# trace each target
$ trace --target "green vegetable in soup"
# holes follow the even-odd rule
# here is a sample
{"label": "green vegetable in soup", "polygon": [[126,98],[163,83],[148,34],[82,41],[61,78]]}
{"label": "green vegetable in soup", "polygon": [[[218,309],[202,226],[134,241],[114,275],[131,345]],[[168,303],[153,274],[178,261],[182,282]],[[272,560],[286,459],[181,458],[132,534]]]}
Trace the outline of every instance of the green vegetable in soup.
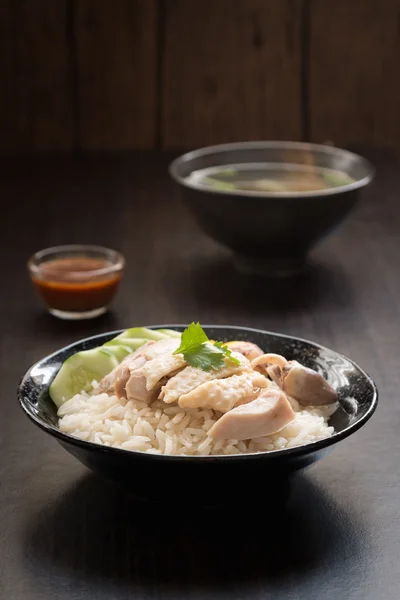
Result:
{"label": "green vegetable in soup", "polygon": [[338,172],[331,171],[327,171],[323,173],[323,177],[328,187],[338,187],[342,186],[347,185],[352,181],[346,174]]}
{"label": "green vegetable in soup", "polygon": [[207,177],[203,179],[202,184],[207,184],[210,188],[228,191],[232,191],[237,189],[237,186],[233,183],[219,180],[209,177]]}

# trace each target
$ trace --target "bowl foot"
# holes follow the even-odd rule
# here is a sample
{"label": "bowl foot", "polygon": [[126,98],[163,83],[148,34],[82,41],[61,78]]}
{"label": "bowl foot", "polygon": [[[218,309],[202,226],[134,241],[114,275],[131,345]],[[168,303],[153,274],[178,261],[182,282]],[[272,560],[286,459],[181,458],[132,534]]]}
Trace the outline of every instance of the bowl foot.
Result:
{"label": "bowl foot", "polygon": [[143,490],[120,481],[114,483],[135,501],[157,506],[174,507],[181,503],[184,496],[190,497],[190,506],[198,508],[213,510],[229,506],[229,498],[233,498],[242,508],[253,509],[256,505],[261,505],[265,508],[282,507],[286,506],[290,498],[294,473],[268,481],[269,488],[273,489],[273,493],[268,493],[264,490],[257,494],[248,493],[253,487],[248,485],[240,486],[235,485],[233,489],[219,484],[213,477],[209,481],[209,487],[204,485],[190,485],[186,488],[182,487],[182,482],[177,486],[170,487],[167,495],[159,490],[166,489],[166,482],[160,483],[157,490]]}
{"label": "bowl foot", "polygon": [[107,311],[107,307],[102,307],[96,309],[85,311],[67,311],[56,309],[50,308],[48,309],[50,314],[60,319],[65,320],[82,320],[94,318],[98,317],[102,315]]}
{"label": "bowl foot", "polygon": [[293,277],[303,271],[305,267],[307,259],[306,255],[302,255],[298,257],[273,258],[266,258],[250,257],[239,255],[234,256],[234,265],[237,271],[243,274],[260,276],[270,278],[280,278]]}

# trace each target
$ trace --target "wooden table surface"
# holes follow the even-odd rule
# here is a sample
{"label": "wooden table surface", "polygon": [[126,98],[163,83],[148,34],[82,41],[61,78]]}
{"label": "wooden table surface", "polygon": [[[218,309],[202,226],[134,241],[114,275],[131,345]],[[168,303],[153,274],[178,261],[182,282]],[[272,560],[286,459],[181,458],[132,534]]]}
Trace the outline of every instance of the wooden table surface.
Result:
{"label": "wooden table surface", "polygon": [[[0,194],[2,199],[1,236],[3,284],[0,300],[1,351],[0,526],[0,596],[6,600],[30,600],[215,599],[388,600],[398,598],[400,583],[400,434],[399,364],[400,314],[400,176],[397,162],[387,154],[373,153],[379,175],[350,219],[313,253],[314,265],[299,279],[275,284],[240,278],[230,269],[229,255],[202,234],[181,204],[167,173],[168,157],[144,154],[3,160],[0,169]],[[15,389],[20,377],[34,361],[66,344],[89,335],[118,328],[144,324],[187,322],[195,319],[207,323],[247,325],[308,338],[350,356],[375,378],[380,391],[380,404],[374,417],[362,430],[340,444],[333,453],[294,481],[288,506],[272,515],[268,510],[247,514],[229,497],[226,509],[216,514],[191,510],[182,481],[182,505],[174,510],[134,503],[118,488],[93,475],[27,419],[17,406]],[[78,324],[62,322],[46,315],[35,296],[25,270],[25,261],[32,252],[51,245],[83,242],[101,244],[120,249],[127,258],[126,275],[112,311],[100,319]],[[266,480],[248,494],[260,494]]]}

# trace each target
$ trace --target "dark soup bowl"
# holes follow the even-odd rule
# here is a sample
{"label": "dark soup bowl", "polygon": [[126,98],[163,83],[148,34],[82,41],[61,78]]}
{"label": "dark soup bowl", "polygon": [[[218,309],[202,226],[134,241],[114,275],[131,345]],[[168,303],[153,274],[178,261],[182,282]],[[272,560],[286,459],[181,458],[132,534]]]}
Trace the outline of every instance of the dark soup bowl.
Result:
{"label": "dark soup bowl", "polygon": [[181,188],[184,201],[205,233],[234,252],[236,267],[243,272],[269,276],[287,276],[298,272],[305,264],[309,250],[340,223],[357,202],[361,191],[374,177],[374,168],[367,160],[353,153],[329,146],[295,142],[279,142],[271,141],[233,143],[203,148],[184,154],[170,164],[170,175]]}
{"label": "dark soup bowl", "polygon": [[[106,333],[77,342],[42,359],[28,370],[18,388],[18,400],[23,410],[33,423],[55,438],[64,448],[90,469],[109,479],[116,481],[139,498],[167,503],[186,498],[189,502],[212,505],[223,503],[228,499],[234,497],[237,503],[249,496],[249,491],[259,486],[261,480],[267,481],[269,486],[288,481],[290,475],[308,466],[326,455],[335,445],[354,433],[367,422],[374,412],[378,401],[377,389],[372,379],[350,359],[320,345],[301,339],[250,328],[225,326],[205,326],[205,330],[210,339],[227,340],[247,340],[258,344],[264,351],[282,354],[288,359],[295,359],[322,374],[337,391],[340,405],[328,423],[334,427],[334,432],[330,437],[300,446],[266,452],[227,455],[193,456],[160,455],[109,447],[78,439],[59,430],[56,407],[49,396],[49,387],[64,361],[74,353],[96,347],[108,341],[120,332]],[[172,324],[171,329],[181,331],[186,327]],[[258,494],[262,502],[265,496]]]}

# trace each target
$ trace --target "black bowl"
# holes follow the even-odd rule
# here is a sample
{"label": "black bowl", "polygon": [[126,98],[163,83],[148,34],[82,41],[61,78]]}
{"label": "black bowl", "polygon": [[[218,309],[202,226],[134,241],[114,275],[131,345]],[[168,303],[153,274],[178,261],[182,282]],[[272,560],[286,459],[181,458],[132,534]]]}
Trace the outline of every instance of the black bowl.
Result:
{"label": "black bowl", "polygon": [[[353,153],[329,146],[294,142],[241,142],[203,148],[184,154],[170,164],[170,174],[182,189],[183,199],[205,233],[234,252],[236,265],[241,271],[269,276],[287,276],[298,272],[305,264],[308,251],[344,219],[358,200],[361,189],[372,181],[374,173],[372,165],[365,159]],[[343,186],[308,192],[270,192],[211,189],[200,184],[191,176],[195,171],[212,167],[244,163],[261,164],[270,168],[275,165],[300,165],[304,168],[324,167],[340,171],[350,176],[355,181]]]}
{"label": "black bowl", "polygon": [[[57,426],[56,408],[48,394],[49,386],[64,361],[74,353],[101,345],[117,335],[120,331],[95,336],[75,343],[41,360],[28,370],[18,388],[18,399],[23,410],[33,422],[55,438],[64,448],[89,468],[110,479],[117,481],[139,497],[168,503],[179,498],[212,505],[222,502],[233,493],[236,502],[241,497],[249,497],[249,490],[258,487],[261,478],[272,484],[287,481],[289,475],[322,458],[337,443],[355,432],[368,421],[376,409],[378,398],[377,389],[372,379],[351,360],[333,351],[306,340],[249,328],[222,326],[204,326],[210,339],[227,340],[237,339],[253,341],[266,351],[282,354],[289,359],[295,359],[307,366],[321,372],[338,392],[341,404],[330,420],[336,432],[329,438],[298,447],[264,453],[244,454],[221,456],[185,457],[150,454],[107,447],[80,440],[61,432]],[[185,327],[178,325],[164,326],[182,331]]]}

